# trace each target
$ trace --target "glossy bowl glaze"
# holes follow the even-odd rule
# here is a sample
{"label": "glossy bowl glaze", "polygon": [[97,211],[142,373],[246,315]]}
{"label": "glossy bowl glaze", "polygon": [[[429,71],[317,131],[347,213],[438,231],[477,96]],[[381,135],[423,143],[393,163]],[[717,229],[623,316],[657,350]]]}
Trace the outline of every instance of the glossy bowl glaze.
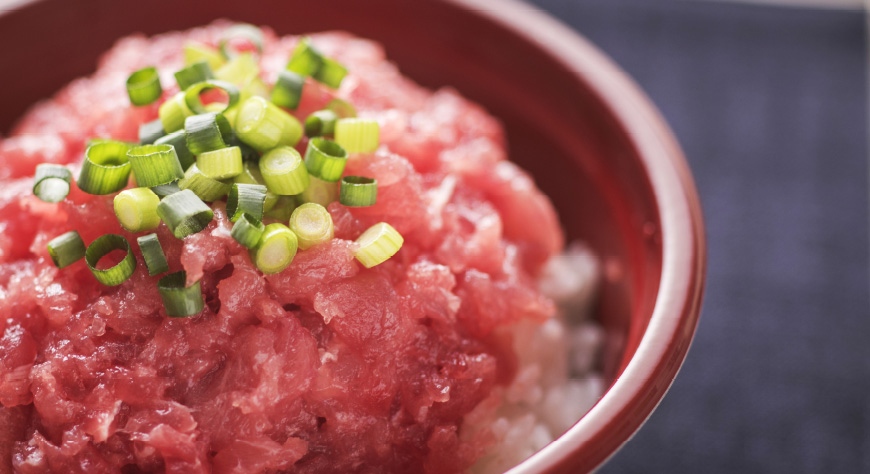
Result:
{"label": "glossy bowl glaze", "polygon": [[705,244],[699,199],[681,151],[667,125],[637,86],[598,50],[573,31],[533,7],[511,0],[358,0],[227,2],[156,0],[123,3],[115,0],[18,0],[14,9],[0,13],[0,64],[25,73],[4,75],[0,113],[0,131],[7,132],[29,105],[48,96],[75,77],[92,73],[99,55],[121,37],[137,30],[149,34],[192,27],[220,17],[270,26],[280,34],[340,29],[379,41],[405,74],[429,87],[451,85],[498,116],[507,128],[511,158],[530,171],[557,207],[569,238],[587,241],[602,258],[605,274],[596,315],[608,334],[601,368],[610,385],[602,399],[567,433],[512,470],[511,474],[588,472],[605,461],[642,425],[667,391],[687,353],[698,321],[705,274]]}

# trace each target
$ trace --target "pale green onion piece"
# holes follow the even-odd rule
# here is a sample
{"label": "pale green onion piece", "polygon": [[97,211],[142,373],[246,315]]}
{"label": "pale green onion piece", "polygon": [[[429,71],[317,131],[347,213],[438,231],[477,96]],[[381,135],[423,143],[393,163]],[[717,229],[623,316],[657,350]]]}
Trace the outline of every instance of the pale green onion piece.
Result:
{"label": "pale green onion piece", "polygon": [[257,267],[265,274],[272,274],[280,272],[289,266],[295,256],[298,247],[297,236],[286,226],[279,223],[273,223],[266,226],[256,248],[252,250],[252,259]]}
{"label": "pale green onion piece", "polygon": [[319,204],[325,207],[339,199],[339,182],[330,182],[324,181],[314,176],[310,176],[310,183],[301,194],[300,197],[303,202],[311,202]]}
{"label": "pale green onion piece", "polygon": [[157,214],[157,209],[160,199],[151,189],[142,187],[125,190],[115,196],[113,203],[114,211],[117,218],[122,227],[126,230],[134,233],[157,228],[160,222],[160,218]]}
{"label": "pale green onion piece", "polygon": [[167,196],[158,204],[157,213],[176,238],[182,239],[187,236],[201,231],[213,220],[213,210],[188,188],[180,192]]}
{"label": "pale green onion piece", "polygon": [[165,131],[164,131],[162,122],[158,117],[158,119],[140,125],[138,135],[140,144],[152,144],[160,138],[166,135]]}
{"label": "pale green onion piece", "polygon": [[[242,173],[232,179],[234,183],[261,185],[266,187],[266,183],[260,171],[258,161],[244,161]],[[264,204],[264,212],[267,212],[273,209],[279,197],[279,196],[267,189]],[[244,158],[244,151],[243,153],[243,160]]]}
{"label": "pale green onion piece", "polygon": [[237,24],[228,28],[222,33],[219,44],[221,53],[227,58],[237,57],[240,53],[234,49],[232,43],[239,40],[244,40],[249,42],[256,47],[257,52],[262,52],[263,42],[263,33],[258,27],[248,24]]}
{"label": "pale green onion piece", "polygon": [[214,75],[206,59],[189,65],[174,74],[180,89],[183,91],[195,84],[212,79],[214,79]]}
{"label": "pale green onion piece", "polygon": [[185,133],[187,146],[191,153],[195,155],[199,155],[205,152],[221,149],[226,147],[233,137],[231,128],[229,123],[223,115],[215,113],[205,113],[188,117],[185,122]]}
{"label": "pale green onion piece", "polygon": [[255,219],[262,220],[264,212],[264,203],[267,190],[266,186],[250,184],[243,184],[235,183],[232,187],[228,196],[226,208],[227,214],[231,222],[237,221],[242,214],[249,214]]}
{"label": "pale green onion piece", "polygon": [[355,242],[360,246],[355,252],[355,256],[359,262],[363,264],[366,268],[370,268],[384,262],[397,253],[403,244],[403,237],[391,226],[385,222],[381,222],[367,229]]}
{"label": "pale green onion piece", "polygon": [[32,190],[34,195],[44,202],[53,203],[57,203],[63,201],[69,193],[72,174],[65,166],[47,163],[37,165],[35,172],[34,185]]}
{"label": "pale green onion piece", "polygon": [[341,178],[347,159],[347,153],[344,148],[335,142],[321,137],[316,137],[309,141],[305,156],[305,164],[307,169],[310,174],[325,181],[332,182],[336,182]]}
{"label": "pale green onion piece", "polygon": [[337,114],[331,110],[321,110],[313,113],[306,118],[305,123],[305,134],[309,137],[315,137],[323,135],[331,135],[334,133],[335,125],[338,119]]}
{"label": "pale green onion piece", "polygon": [[57,268],[61,269],[76,262],[85,256],[86,250],[84,243],[77,231],[69,231],[55,238],[48,242],[47,247],[50,256],[54,264]]}
{"label": "pale green onion piece", "polygon": [[243,163],[240,148],[237,146],[205,152],[200,154],[197,158],[197,166],[204,175],[215,180],[224,180],[232,178],[242,173],[243,167]]}
{"label": "pale green onion piece", "polygon": [[77,184],[80,189],[89,194],[100,195],[112,194],[126,187],[128,182],[131,169],[131,165],[127,156],[130,145],[124,142],[116,141],[105,141],[88,147]]}
{"label": "pale green onion piece", "polygon": [[231,231],[231,236],[240,244],[250,249],[255,248],[259,242],[265,229],[264,223],[248,214],[242,214],[235,223]]}
{"label": "pale green onion piece", "polygon": [[185,91],[185,101],[188,108],[195,114],[203,114],[209,112],[203,104],[201,100],[201,94],[213,89],[220,89],[224,91],[227,96],[227,105],[219,104],[219,110],[214,110],[214,112],[222,112],[234,106],[238,103],[240,91],[238,87],[229,82],[217,80],[207,80],[190,86]]}
{"label": "pale green onion piece", "polygon": [[159,107],[158,114],[164,129],[168,134],[183,129],[186,118],[194,114],[186,105],[184,91],[178,93],[166,101]]}
{"label": "pale green onion piece", "polygon": [[157,186],[170,183],[184,176],[184,173],[173,146],[169,145],[143,145],[130,148],[127,153],[137,185],[143,187]]}
{"label": "pale green onion piece", "polygon": [[164,252],[156,234],[152,233],[138,238],[137,241],[144,260],[150,276],[154,276],[169,271],[169,266]]}
{"label": "pale green onion piece", "polygon": [[[115,286],[124,282],[131,277],[136,268],[137,262],[129,243],[123,236],[115,234],[105,234],[92,242],[87,248],[85,255],[86,263],[96,279],[101,283],[108,286]],[[109,268],[105,269],[98,269],[97,265],[100,260],[114,250],[121,250],[126,252],[125,256],[120,262]]]}
{"label": "pale green onion piece", "polygon": [[187,42],[183,49],[185,61],[185,65],[190,65],[203,60],[207,61],[211,70],[216,71],[225,64],[226,60],[220,53],[217,48],[198,42]]}
{"label": "pale green onion piece", "polygon": [[344,66],[331,58],[324,58],[321,66],[317,72],[313,75],[314,79],[334,89],[338,89],[348,72]]}
{"label": "pale green onion piece", "polygon": [[331,216],[327,210],[321,205],[314,203],[305,203],[295,209],[292,214],[289,220],[289,228],[297,235],[299,248],[305,250],[316,245],[326,242],[332,239],[334,235],[334,228]]}
{"label": "pale green onion piece", "polygon": [[288,196],[279,196],[273,208],[265,213],[265,217],[277,220],[283,222],[287,222],[295,209],[297,205],[297,200],[295,196]]}
{"label": "pale green onion piece", "polygon": [[163,197],[182,191],[178,184],[178,181],[174,181],[167,184],[151,187],[150,190],[159,197]]}
{"label": "pale green onion piece", "polygon": [[372,178],[357,176],[344,176],[341,181],[340,194],[339,201],[342,205],[350,207],[364,207],[374,205],[377,199],[377,180]]}
{"label": "pale green onion piece", "polygon": [[182,169],[187,170],[191,165],[195,163],[195,155],[188,149],[186,134],[183,130],[177,130],[158,139],[153,143],[156,145],[172,145],[174,148]]}
{"label": "pale green onion piece", "polygon": [[379,125],[377,120],[357,118],[349,118],[345,119],[339,119],[335,127],[335,141],[341,145],[348,153],[370,153],[376,151],[379,145]]}
{"label": "pale green onion piece", "polygon": [[294,148],[283,146],[274,149],[263,155],[259,162],[259,169],[268,189],[278,195],[293,195],[301,193],[309,184],[309,175],[298,152]]}
{"label": "pale green onion piece", "polygon": [[178,181],[178,186],[183,190],[188,189],[205,202],[211,202],[219,199],[227,195],[231,188],[231,184],[216,180],[208,177],[203,174],[194,163],[185,173],[185,177]]}
{"label": "pale green onion piece", "polygon": [[312,76],[319,71],[323,64],[325,58],[322,53],[315,48],[311,43],[310,38],[306,37],[302,37],[295,48],[287,65],[286,69],[303,76]]}
{"label": "pale green onion piece", "polygon": [[281,70],[279,74],[271,95],[271,101],[277,105],[288,109],[295,110],[298,106],[300,102],[304,85],[304,77],[292,71],[286,70]]}
{"label": "pale green onion piece", "polygon": [[129,98],[131,103],[136,106],[142,106],[150,104],[154,102],[160,98],[162,94],[162,89],[159,78],[159,75],[155,67],[146,67],[135,72],[129,76],[126,82],[126,86]]}
{"label": "pale green onion piece", "polygon": [[239,138],[244,142],[260,152],[264,152],[280,146],[294,146],[302,136],[302,127],[297,119],[262,97],[254,96],[242,103],[236,115],[235,124],[235,130]]}
{"label": "pale green onion piece", "polygon": [[[248,99],[255,96],[261,97],[267,99],[270,97],[270,88],[256,75],[252,75],[248,81],[242,84],[239,99],[240,104],[244,102]],[[224,113],[233,124],[240,108],[240,107],[233,107]]]}
{"label": "pale green onion piece", "polygon": [[249,53],[242,53],[231,60],[215,72],[216,78],[220,80],[225,81],[241,86],[245,85],[254,77],[259,75],[260,69],[257,60]]}
{"label": "pale green onion piece", "polygon": [[330,101],[326,106],[325,109],[330,110],[336,113],[339,118],[353,118],[357,116],[357,112],[354,106],[350,103],[342,99],[336,98]]}
{"label": "pale green onion piece", "polygon": [[198,280],[190,286],[186,286],[186,271],[180,271],[163,276],[157,283],[158,291],[162,299],[167,316],[176,318],[193,316],[199,314],[204,308],[204,302],[202,294],[200,280]]}

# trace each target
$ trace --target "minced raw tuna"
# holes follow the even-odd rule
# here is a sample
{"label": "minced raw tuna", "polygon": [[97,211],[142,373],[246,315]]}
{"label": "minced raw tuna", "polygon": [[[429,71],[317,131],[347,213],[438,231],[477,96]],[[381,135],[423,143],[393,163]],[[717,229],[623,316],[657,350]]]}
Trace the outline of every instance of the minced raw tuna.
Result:
{"label": "minced raw tuna", "polygon": [[[282,472],[307,473],[454,473],[468,468],[494,441],[486,428],[462,431],[464,416],[515,376],[516,358],[508,332],[499,330],[519,321],[545,321],[555,313],[552,302],[537,292],[535,280],[544,261],[562,249],[563,239],[553,207],[525,172],[507,160],[500,123],[449,88],[431,92],[402,77],[378,44],[343,33],[313,34],[312,42],[351,71],[336,91],[308,79],[300,107],[292,113],[301,120],[336,96],[355,104],[360,116],[379,120],[382,144],[376,153],[352,155],[344,174],[376,177],[380,187],[376,206],[351,209],[336,202],[327,207],[335,223],[335,239],[298,253],[288,269],[266,277],[252,264],[247,250],[232,239],[223,201],[213,203],[215,218],[206,229],[179,241],[162,223],[157,232],[172,271],[186,269],[189,281],[201,280],[206,309],[191,318],[167,318],[156,285],[134,243],[139,268],[127,282],[112,288],[98,283],[82,260],[59,271],[48,257],[46,242],[65,232],[77,229],[86,244],[106,233],[122,234],[132,243],[139,235],[122,230],[113,212],[112,196],[93,196],[74,188],[61,204],[44,203],[31,194],[35,165],[46,162],[68,164],[77,177],[87,140],[98,136],[137,142],[138,125],[157,118],[157,105],[132,107],[123,84],[132,70],[158,65],[165,99],[178,91],[171,73],[183,67],[182,47],[188,39],[215,45],[226,23],[153,37],[134,36],[123,39],[104,56],[95,75],[75,80],[50,100],[37,104],[0,145],[0,473],[116,473],[120,472],[227,473]],[[390,223],[405,238],[403,248],[387,262],[367,270],[354,258],[355,238],[378,221]],[[298,40],[265,31],[262,79],[272,85]]]}

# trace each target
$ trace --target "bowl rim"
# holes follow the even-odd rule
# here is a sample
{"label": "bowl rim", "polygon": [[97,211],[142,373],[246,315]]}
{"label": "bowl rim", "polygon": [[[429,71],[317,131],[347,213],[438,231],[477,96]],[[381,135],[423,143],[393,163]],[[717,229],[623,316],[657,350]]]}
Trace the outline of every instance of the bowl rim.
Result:
{"label": "bowl rim", "polygon": [[660,219],[662,239],[662,273],[653,311],[648,326],[634,355],[618,378],[598,402],[570,430],[507,472],[513,474],[591,471],[609,459],[645,422],[669,389],[687,354],[698,323],[706,274],[706,245],[700,200],[686,159],[671,130],[655,106],[635,82],[598,48],[572,29],[535,6],[516,0],[444,0],[500,25],[539,48],[568,70],[608,108],[631,141],[650,181]]}

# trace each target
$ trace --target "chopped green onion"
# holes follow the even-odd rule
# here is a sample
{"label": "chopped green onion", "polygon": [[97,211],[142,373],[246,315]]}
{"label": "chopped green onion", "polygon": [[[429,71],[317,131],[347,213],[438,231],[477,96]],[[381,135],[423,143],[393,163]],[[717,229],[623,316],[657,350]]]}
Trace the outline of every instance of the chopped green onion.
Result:
{"label": "chopped green onion", "polygon": [[295,196],[282,195],[278,197],[272,209],[265,213],[265,217],[271,218],[280,221],[287,222],[298,204]]}
{"label": "chopped green onion", "polygon": [[50,203],[57,203],[63,201],[69,193],[72,174],[65,166],[55,164],[43,163],[36,166],[33,190],[33,194],[37,196],[42,201]]}
{"label": "chopped green onion", "polygon": [[353,118],[357,116],[357,112],[354,106],[350,103],[342,99],[337,98],[333,99],[326,105],[326,109],[331,110],[337,114],[339,118]]}
{"label": "chopped green onion", "polygon": [[138,238],[137,241],[144,260],[150,276],[154,276],[169,271],[169,266],[164,252],[156,234],[152,233]]}
{"label": "chopped green onion", "polygon": [[57,268],[61,269],[76,262],[85,256],[86,250],[84,243],[77,231],[69,231],[55,238],[48,242],[47,247],[50,256],[54,264]]}
{"label": "chopped green onion", "polygon": [[[266,183],[261,172],[257,161],[244,161],[242,173],[232,179],[234,183],[258,185],[266,186]],[[273,209],[278,199],[278,195],[267,189],[264,204],[264,212],[267,212]]]}
{"label": "chopped green onion", "polygon": [[158,204],[157,213],[166,224],[175,237],[181,239],[189,235],[202,231],[213,219],[213,210],[188,188],[180,192],[167,196]]}
{"label": "chopped green onion", "polygon": [[[87,248],[85,255],[85,259],[89,268],[97,280],[101,283],[108,286],[115,286],[124,282],[131,277],[136,268],[137,263],[129,243],[123,236],[115,234],[105,234],[93,241]],[[97,265],[100,260],[114,250],[119,250],[126,251],[126,255],[121,262],[107,269],[98,269]]]}
{"label": "chopped green onion", "polygon": [[186,133],[182,130],[177,130],[158,139],[153,143],[156,145],[172,145],[174,148],[179,161],[183,169],[187,170],[191,165],[195,163],[195,157],[188,147],[187,142]]}
{"label": "chopped green onion", "polygon": [[305,250],[311,247],[330,240],[334,237],[334,231],[333,222],[331,216],[324,206],[314,203],[305,203],[295,209],[290,217],[289,224],[290,229],[297,235],[299,248]]}
{"label": "chopped green onion", "polygon": [[150,104],[154,102],[160,98],[162,94],[162,89],[159,78],[159,75],[155,67],[146,67],[135,72],[129,76],[126,82],[126,87],[131,103],[136,106],[142,106]]}
{"label": "chopped green onion", "polygon": [[303,76],[312,76],[319,71],[323,64],[325,58],[322,53],[315,48],[311,43],[310,38],[306,37],[302,37],[295,48],[287,65],[286,69]]}
{"label": "chopped green onion", "polygon": [[227,200],[226,210],[231,222],[237,221],[242,214],[249,214],[255,219],[262,220],[264,211],[264,204],[267,190],[266,186],[251,184],[243,184],[235,183],[232,187]]}
{"label": "chopped green onion", "polygon": [[162,121],[159,119],[139,125],[139,140],[140,144],[153,144],[158,139],[166,135],[164,130]]}
{"label": "chopped green onion", "polygon": [[159,197],[163,197],[182,191],[178,184],[178,181],[174,181],[167,184],[151,187],[150,190],[155,193]]}
{"label": "chopped green onion", "polygon": [[304,85],[304,77],[292,71],[286,70],[281,70],[279,74],[271,95],[271,101],[279,106],[293,110],[297,108],[300,102]]}
{"label": "chopped green onion", "polygon": [[172,145],[142,145],[130,148],[127,153],[138,186],[147,187],[157,186],[170,183],[184,176],[184,172]]}
{"label": "chopped green onion", "polygon": [[242,103],[237,113],[235,122],[237,135],[244,142],[260,152],[264,152],[280,146],[294,146],[302,136],[302,127],[297,119],[262,97],[254,96]]}
{"label": "chopped green onion", "polygon": [[198,280],[190,286],[186,286],[186,271],[180,271],[163,276],[159,281],[157,285],[167,316],[172,317],[189,317],[200,313],[204,308],[204,302],[202,294],[200,281]]}
{"label": "chopped green onion", "polygon": [[264,274],[272,274],[280,272],[286,268],[292,261],[296,253],[298,244],[296,235],[285,225],[278,223],[273,223],[266,226],[256,248],[252,250],[254,263]]}
{"label": "chopped green onion", "polygon": [[215,112],[222,112],[234,106],[238,102],[240,92],[238,87],[231,83],[225,81],[213,80],[209,80],[200,82],[189,87],[185,91],[185,101],[188,108],[195,114],[203,114],[209,112],[203,104],[201,100],[201,94],[213,89],[221,89],[227,94],[227,103],[225,106],[221,105],[222,108]]}
{"label": "chopped green onion", "polygon": [[[270,98],[270,89],[262,80],[258,75],[252,75],[247,82],[242,83],[239,99],[239,103],[243,103],[248,99],[255,96],[262,97],[266,99]],[[235,118],[239,112],[239,107],[235,107],[226,111],[225,114],[230,122],[235,124]]]}
{"label": "chopped green onion", "polygon": [[100,195],[112,194],[126,187],[128,182],[131,166],[127,155],[130,145],[119,141],[106,141],[90,146],[85,153],[85,157],[77,184],[80,189],[89,194]]}
{"label": "chopped green onion", "polygon": [[242,245],[250,249],[255,248],[261,238],[265,228],[262,222],[253,217],[249,214],[245,213],[236,221],[231,231],[231,236]]}
{"label": "chopped green onion", "polygon": [[309,184],[309,175],[298,152],[294,148],[283,146],[274,149],[264,154],[259,163],[259,169],[268,189],[278,195],[293,195],[301,193]]}
{"label": "chopped green onion", "polygon": [[324,181],[314,176],[310,176],[310,183],[301,194],[300,197],[303,202],[311,202],[319,204],[326,207],[331,203],[339,199],[339,182],[330,182]]}
{"label": "chopped green onion", "polygon": [[355,252],[355,256],[359,262],[363,264],[366,268],[370,268],[384,262],[397,253],[403,244],[403,237],[391,226],[385,222],[381,222],[367,229],[355,242],[360,246]]}
{"label": "chopped green onion", "polygon": [[263,40],[263,34],[261,30],[255,26],[248,24],[237,24],[226,29],[221,36],[220,43],[220,50],[224,57],[228,58],[232,58],[240,54],[232,48],[232,43],[236,40],[246,40],[256,47],[257,52],[262,52]]}
{"label": "chopped green onion", "polygon": [[324,135],[332,135],[338,118],[337,114],[331,110],[321,110],[313,113],[306,118],[305,123],[305,134],[309,137],[314,137]]}
{"label": "chopped green onion", "polygon": [[343,205],[350,207],[364,207],[374,205],[377,199],[377,180],[372,178],[357,176],[347,176],[341,179],[341,184],[339,202]]}
{"label": "chopped green onion", "polygon": [[344,148],[335,142],[321,137],[316,137],[309,141],[305,156],[305,164],[310,174],[325,181],[332,182],[336,182],[341,178],[347,159],[347,153]]}
{"label": "chopped green onion", "polygon": [[204,175],[215,180],[223,180],[232,178],[242,173],[243,167],[243,163],[240,148],[237,146],[200,153],[197,159],[197,166]]}
{"label": "chopped green onion", "polygon": [[160,199],[153,191],[148,188],[142,187],[125,190],[115,196],[113,203],[115,215],[123,228],[128,231],[133,233],[154,229],[160,224],[160,219],[156,212]]}
{"label": "chopped green onion", "polygon": [[208,177],[201,172],[195,163],[185,173],[185,177],[178,181],[178,186],[183,190],[188,189],[202,200],[207,202],[211,202],[219,199],[227,195],[231,188],[231,184],[216,180]]}
{"label": "chopped green onion", "polygon": [[253,77],[258,77],[260,70],[257,60],[249,53],[242,53],[231,60],[215,72],[216,77],[220,80],[229,82],[237,85],[242,86],[250,82]]}
{"label": "chopped green onion", "polygon": [[313,75],[314,79],[334,89],[338,89],[348,72],[344,66],[338,62],[330,58],[324,58],[321,66],[315,74]]}
{"label": "chopped green onion", "polygon": [[190,65],[203,60],[207,61],[212,70],[217,71],[220,67],[224,65],[226,61],[217,49],[211,46],[197,42],[187,42],[183,49],[185,61],[185,65]]}
{"label": "chopped green onion", "polygon": [[212,79],[214,79],[214,75],[207,61],[206,60],[202,60],[189,65],[175,73],[175,77],[181,91],[184,91],[194,84]]}
{"label": "chopped green onion", "polygon": [[215,113],[204,113],[204,114],[189,116],[185,121],[185,130],[187,146],[191,153],[195,155],[199,155],[205,152],[225,148],[232,137],[232,130],[229,123],[223,115]]}
{"label": "chopped green onion", "polygon": [[335,127],[335,141],[341,145],[349,153],[368,153],[373,152],[379,147],[379,125],[377,121],[371,119],[353,118],[339,119]]}
{"label": "chopped green onion", "polygon": [[184,92],[179,92],[171,98],[166,101],[159,107],[158,114],[164,129],[168,134],[179,130],[183,128],[185,123],[185,119],[193,114],[186,104]]}

